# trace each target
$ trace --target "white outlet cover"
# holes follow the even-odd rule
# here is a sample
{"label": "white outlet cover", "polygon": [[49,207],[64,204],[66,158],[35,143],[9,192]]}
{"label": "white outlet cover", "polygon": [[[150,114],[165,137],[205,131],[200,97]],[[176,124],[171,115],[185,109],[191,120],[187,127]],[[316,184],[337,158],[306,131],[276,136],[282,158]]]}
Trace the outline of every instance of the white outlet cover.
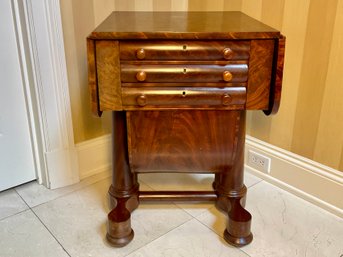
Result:
{"label": "white outlet cover", "polygon": [[270,173],[271,160],[272,159],[260,153],[256,152],[252,150],[248,150],[248,165],[256,169],[265,173]]}

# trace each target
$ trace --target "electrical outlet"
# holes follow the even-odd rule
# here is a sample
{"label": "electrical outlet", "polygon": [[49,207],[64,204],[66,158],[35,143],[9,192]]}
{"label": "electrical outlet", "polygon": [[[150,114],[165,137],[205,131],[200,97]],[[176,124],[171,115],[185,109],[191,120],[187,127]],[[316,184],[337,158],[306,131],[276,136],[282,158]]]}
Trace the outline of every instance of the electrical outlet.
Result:
{"label": "electrical outlet", "polygon": [[270,169],[271,159],[261,154],[251,150],[249,150],[248,153],[248,163],[251,167],[256,168],[256,169],[265,173],[270,173]]}

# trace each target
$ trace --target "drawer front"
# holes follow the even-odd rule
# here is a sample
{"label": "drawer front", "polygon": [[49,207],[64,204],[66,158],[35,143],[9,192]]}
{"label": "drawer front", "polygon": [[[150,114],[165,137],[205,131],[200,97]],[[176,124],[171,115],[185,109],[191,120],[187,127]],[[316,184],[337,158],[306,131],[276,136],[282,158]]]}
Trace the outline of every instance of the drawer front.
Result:
{"label": "drawer front", "polygon": [[148,41],[141,42],[133,41],[120,42],[120,59],[125,60],[245,60],[249,59],[250,43],[249,41],[213,41],[209,42],[205,41]]}
{"label": "drawer front", "polygon": [[121,78],[122,82],[199,82],[236,82],[241,83],[247,81],[248,67],[247,63],[241,62],[231,62],[228,64],[223,65],[203,64],[196,64],[192,65],[186,64],[169,64],[161,62],[159,65],[145,63],[141,65],[137,64],[121,63]]}
{"label": "drawer front", "polygon": [[218,88],[239,87],[244,87],[247,85],[244,83],[224,83],[226,82],[220,83],[203,83],[199,82],[193,83],[172,83],[170,82],[168,83],[122,83],[122,87],[145,87],[149,88],[154,87],[165,87],[170,88],[168,87],[175,88],[188,88],[195,87],[193,88],[201,87],[206,88],[211,91],[211,88]]}
{"label": "drawer front", "polygon": [[238,111],[214,110],[172,110],[168,111],[150,110],[144,111],[128,111],[127,116],[128,150],[129,154],[131,171],[139,173],[148,172],[153,172],[204,173],[223,172],[223,167],[231,167],[235,161],[233,153],[236,148],[237,141],[235,139],[240,131],[236,130],[244,119],[244,113]]}
{"label": "drawer front", "polygon": [[206,109],[209,108],[220,108],[236,110],[244,109],[246,98],[246,89],[244,84],[240,87],[216,88],[194,87],[181,87],[177,88],[173,87],[122,87],[122,100],[124,109],[137,109],[174,108],[184,109],[197,107]]}

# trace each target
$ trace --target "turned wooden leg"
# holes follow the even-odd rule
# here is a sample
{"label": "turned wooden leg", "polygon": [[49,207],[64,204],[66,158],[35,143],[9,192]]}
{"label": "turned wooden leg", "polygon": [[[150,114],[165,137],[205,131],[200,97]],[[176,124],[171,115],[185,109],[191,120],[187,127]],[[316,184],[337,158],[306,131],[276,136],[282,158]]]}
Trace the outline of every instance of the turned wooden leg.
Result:
{"label": "turned wooden leg", "polygon": [[245,132],[245,111],[240,111],[237,116],[237,122],[236,126],[237,130],[236,139],[236,148],[233,154],[233,163],[232,167],[224,167],[222,172],[216,175],[213,185],[217,193],[218,197],[216,204],[218,208],[228,213],[228,221],[226,230],[224,232],[224,239],[230,244],[237,246],[243,246],[249,244],[253,238],[251,231],[251,214],[244,209],[245,202],[245,198],[247,190],[243,183],[244,169],[244,154]]}
{"label": "turned wooden leg", "polygon": [[247,211],[242,206],[240,202],[241,198],[229,198],[231,207],[228,215],[228,219],[227,228],[224,232],[224,239],[229,243],[238,247],[243,246],[248,244],[252,241],[253,237],[251,230],[251,214]]}
{"label": "turned wooden leg", "polygon": [[131,227],[131,212],[138,207],[138,192],[139,186],[137,182],[137,176],[130,171],[128,159],[126,123],[126,112],[113,112],[112,136],[113,138],[113,169],[112,184],[109,190],[111,212],[108,214],[107,239],[110,244],[117,247],[122,247],[129,243],[134,238],[134,232]]}

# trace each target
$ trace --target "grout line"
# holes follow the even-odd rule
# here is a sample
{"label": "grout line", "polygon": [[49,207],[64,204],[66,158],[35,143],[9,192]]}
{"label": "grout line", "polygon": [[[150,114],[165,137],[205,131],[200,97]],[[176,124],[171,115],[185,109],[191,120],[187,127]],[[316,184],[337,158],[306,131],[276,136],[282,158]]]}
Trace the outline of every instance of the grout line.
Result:
{"label": "grout line", "polygon": [[12,217],[18,214],[20,214],[28,210],[30,210],[30,207],[19,194],[15,189],[16,188],[12,188],[8,190],[13,190],[15,193],[16,194],[20,197],[19,198],[23,201],[27,208],[23,210],[17,212],[8,216],[1,218],[0,221],[1,221],[7,218]]}
{"label": "grout line", "polygon": [[57,239],[47,227],[41,220],[33,210],[33,209],[29,207],[29,208],[22,211],[16,213],[10,216],[4,218],[0,220],[0,222],[8,218],[10,218],[23,213],[26,212],[31,212],[36,218],[37,216],[38,221],[45,227],[48,232],[61,247],[66,254],[70,257],[71,257],[71,256],[64,247]]}
{"label": "grout line", "polygon": [[261,179],[261,180],[253,184],[246,188],[249,189],[264,181],[264,180]]}
{"label": "grout line", "polygon": [[[223,233],[219,234],[217,232],[214,228],[210,227],[197,218],[198,217],[202,215],[198,215],[197,217],[194,217],[196,220],[209,229],[214,233],[221,238],[226,242],[223,236]],[[241,249],[243,248],[236,247],[231,245],[227,243],[230,246],[236,249],[237,249],[245,254],[250,257],[250,255],[243,250]],[[218,210],[216,207],[217,206],[214,206],[210,208],[209,211],[212,209],[216,209]],[[219,210],[220,213],[222,215],[226,215],[223,212]],[[255,184],[257,184],[258,183],[262,181],[260,181]]]}
{"label": "grout line", "polygon": [[41,223],[47,230],[56,241],[62,248],[66,254],[70,257],[71,257],[71,256],[62,244],[52,232],[44,223],[40,218],[34,211],[34,210],[30,208],[30,209],[37,218]]}
{"label": "grout line", "polygon": [[[69,257],[71,257],[71,256],[61,243],[52,232],[44,223],[36,213],[33,209],[39,206],[63,197],[84,189],[90,186],[98,183],[108,178],[109,177],[104,177],[98,180],[96,178],[95,181],[89,184],[87,184],[69,192],[56,197],[50,200],[31,207],[20,194],[16,189],[15,187],[14,189],[15,191],[27,206],[29,208],[27,209],[2,219],[0,221],[4,219],[8,218],[28,210],[32,211],[32,212],[51,235],[62,248],[66,253]],[[208,228],[217,235],[222,238],[224,237],[222,235],[218,235],[213,229],[209,227],[198,219],[198,218],[190,214],[185,210],[181,207],[176,204],[175,202],[171,201],[170,203],[174,205],[176,208],[180,209],[189,216],[189,219],[188,219],[182,223],[173,228],[172,228],[156,238],[151,241],[132,251],[126,255],[124,256],[127,256],[154,242],[163,236],[166,235],[171,232],[190,221],[195,220],[201,224]],[[152,188],[152,187],[143,181],[138,181],[154,191],[156,190]],[[264,180],[261,180],[248,187],[250,188],[254,186],[263,181]],[[237,248],[245,254],[249,256],[249,255],[239,248]]]}
{"label": "grout line", "polygon": [[[29,205],[15,188],[14,189],[16,192],[30,209],[33,208],[40,206],[47,203],[63,197],[82,190],[88,187],[96,184],[104,180],[109,178],[110,177],[105,177],[98,180],[96,178],[95,181],[89,184],[83,185],[85,186],[81,186],[78,188],[74,189],[69,192],[67,192],[63,194],[56,196],[56,197],[38,204],[31,206]],[[71,186],[78,185],[76,184],[72,185],[69,186]],[[50,190],[52,189],[47,189]],[[57,188],[56,190],[58,190]]]}
{"label": "grout line", "polygon": [[[27,203],[23,197],[16,191],[18,194],[29,208],[30,209],[32,209],[45,204],[58,199],[62,197],[66,196],[77,191],[81,189],[82,189],[84,188],[80,188],[80,189],[69,192],[66,193],[58,196],[47,201],[45,201],[41,203],[31,206]],[[50,190],[49,188],[48,190]]]}
{"label": "grout line", "polygon": [[16,215],[24,212],[30,209],[30,207],[19,194],[15,189],[15,188],[10,189],[13,190],[19,197],[24,203],[26,205],[27,209],[17,212],[11,215],[0,219],[0,221],[4,220],[5,219]]}
{"label": "grout line", "polygon": [[138,182],[141,187],[142,184],[147,187],[152,191],[157,191],[149,185],[143,181],[139,179],[138,178]]}
{"label": "grout line", "polygon": [[190,218],[192,219],[187,220],[184,222],[171,229],[167,231],[163,234],[149,242],[146,243],[140,247],[136,249],[124,256],[124,257],[129,255],[149,245],[160,238],[170,233],[181,226],[194,219],[194,217]]}
{"label": "grout line", "polygon": [[20,211],[8,216],[4,217],[0,219],[0,222],[4,220],[15,216],[23,213],[30,210],[30,208],[26,208],[28,209],[22,210]]}
{"label": "grout line", "polygon": [[71,257],[71,256],[64,247],[59,241],[56,237],[50,230],[43,222],[35,212],[33,209],[33,207],[31,208],[26,202],[20,194],[16,191],[16,192],[19,196],[25,203],[28,207],[31,212],[36,216],[39,221],[47,230],[56,241],[59,244],[69,257]]}
{"label": "grout line", "polygon": [[70,257],[71,257],[71,256],[61,243],[59,241],[56,237],[50,230],[43,222],[35,212],[26,202],[20,194],[16,191],[16,192],[19,196],[25,203],[28,207],[29,208],[24,211],[26,211],[30,210],[34,215],[35,216],[36,216],[39,221],[46,229],[55,240],[61,247],[66,254]]}
{"label": "grout line", "polygon": [[85,186],[72,191],[61,195],[48,201],[35,205],[29,208],[32,209],[38,207],[45,204],[61,198],[67,196],[68,196],[73,193],[77,193],[77,192],[85,189],[90,186],[94,185],[101,182],[105,179],[106,179],[108,178],[104,178],[102,179],[97,181],[93,183],[86,185]]}

